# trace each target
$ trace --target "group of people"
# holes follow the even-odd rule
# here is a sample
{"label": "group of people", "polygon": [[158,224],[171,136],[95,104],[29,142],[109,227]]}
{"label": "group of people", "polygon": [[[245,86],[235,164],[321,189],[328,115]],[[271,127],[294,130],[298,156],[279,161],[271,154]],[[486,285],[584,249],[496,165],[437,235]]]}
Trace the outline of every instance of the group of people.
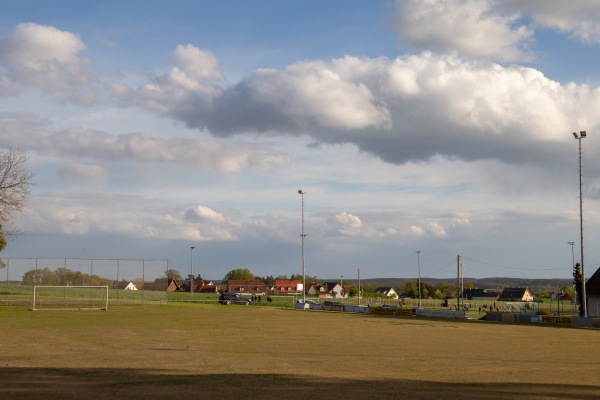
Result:
{"label": "group of people", "polygon": [[[260,295],[252,295],[251,297],[251,301],[254,302],[256,301],[261,302],[262,300],[262,296]],[[270,303],[272,302],[272,298],[269,296],[267,296],[266,300],[269,304]]]}
{"label": "group of people", "polygon": [[[491,303],[488,307],[488,305],[483,305],[483,308],[486,312],[489,306],[489,312],[493,312],[494,310],[498,312],[500,311],[500,307],[498,306],[492,306]],[[479,307],[478,310],[481,315],[482,309],[482,307]]]}

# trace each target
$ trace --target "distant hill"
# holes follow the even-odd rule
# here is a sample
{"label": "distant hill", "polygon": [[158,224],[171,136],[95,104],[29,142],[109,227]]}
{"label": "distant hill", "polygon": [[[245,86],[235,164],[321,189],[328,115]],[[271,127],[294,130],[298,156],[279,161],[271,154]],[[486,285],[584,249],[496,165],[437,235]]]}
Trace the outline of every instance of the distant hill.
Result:
{"label": "distant hill", "polygon": [[[572,279],[542,279],[520,278],[498,277],[486,278],[478,279],[465,277],[463,280],[465,284],[472,283],[476,288],[487,289],[502,289],[508,287],[527,287],[532,292],[548,292],[559,291],[565,286],[573,286]],[[417,278],[376,278],[374,279],[361,279],[361,285],[365,284],[385,287],[398,287],[403,285],[408,281],[415,281]],[[429,284],[434,286],[441,282],[453,285],[456,285],[456,278],[446,278],[442,279],[426,278],[422,278],[420,282]],[[344,282],[350,282],[356,285],[358,280],[344,279]]]}

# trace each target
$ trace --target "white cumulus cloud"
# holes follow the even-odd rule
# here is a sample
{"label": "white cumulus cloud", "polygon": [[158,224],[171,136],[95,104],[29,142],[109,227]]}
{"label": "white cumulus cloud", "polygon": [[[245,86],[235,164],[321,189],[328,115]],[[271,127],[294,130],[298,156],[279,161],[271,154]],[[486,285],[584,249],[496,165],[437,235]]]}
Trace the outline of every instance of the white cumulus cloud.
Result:
{"label": "white cumulus cloud", "polygon": [[62,31],[54,27],[31,23],[22,23],[17,26],[8,37],[0,39],[0,65],[5,69],[4,80],[10,80],[13,84],[21,87],[34,87],[50,94],[58,101],[71,101],[89,105],[95,101],[95,95],[86,87],[92,79],[86,70],[89,61],[80,55],[86,48],[79,36],[70,32]]}

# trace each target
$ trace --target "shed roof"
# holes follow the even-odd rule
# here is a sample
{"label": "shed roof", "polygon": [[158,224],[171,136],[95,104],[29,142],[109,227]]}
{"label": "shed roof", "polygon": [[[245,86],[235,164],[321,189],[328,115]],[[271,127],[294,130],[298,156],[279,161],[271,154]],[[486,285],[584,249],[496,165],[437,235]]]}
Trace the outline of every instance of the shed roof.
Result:
{"label": "shed roof", "polygon": [[600,293],[600,267],[586,282],[586,295],[592,294],[595,295],[599,295]]}
{"label": "shed roof", "polygon": [[516,287],[518,288],[505,288],[502,292],[499,297],[499,299],[522,299],[528,291],[528,288]]}

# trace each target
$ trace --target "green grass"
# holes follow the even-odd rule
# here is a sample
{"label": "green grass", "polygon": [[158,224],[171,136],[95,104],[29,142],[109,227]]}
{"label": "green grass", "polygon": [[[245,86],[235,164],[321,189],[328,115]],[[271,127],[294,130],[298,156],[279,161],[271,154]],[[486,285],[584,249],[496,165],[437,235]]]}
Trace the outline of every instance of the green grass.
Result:
{"label": "green grass", "polygon": [[596,399],[600,396],[600,331],[527,325],[509,325],[470,321],[449,321],[272,308],[265,306],[222,306],[213,304],[179,304],[170,302],[163,306],[112,307],[107,311],[29,311],[21,307],[0,307],[0,377],[0,399],[93,399],[100,398],[159,399],[184,396],[200,398],[308,399],[318,394],[346,398],[385,399],[429,399],[433,398],[490,399],[550,399],[559,398]]}

